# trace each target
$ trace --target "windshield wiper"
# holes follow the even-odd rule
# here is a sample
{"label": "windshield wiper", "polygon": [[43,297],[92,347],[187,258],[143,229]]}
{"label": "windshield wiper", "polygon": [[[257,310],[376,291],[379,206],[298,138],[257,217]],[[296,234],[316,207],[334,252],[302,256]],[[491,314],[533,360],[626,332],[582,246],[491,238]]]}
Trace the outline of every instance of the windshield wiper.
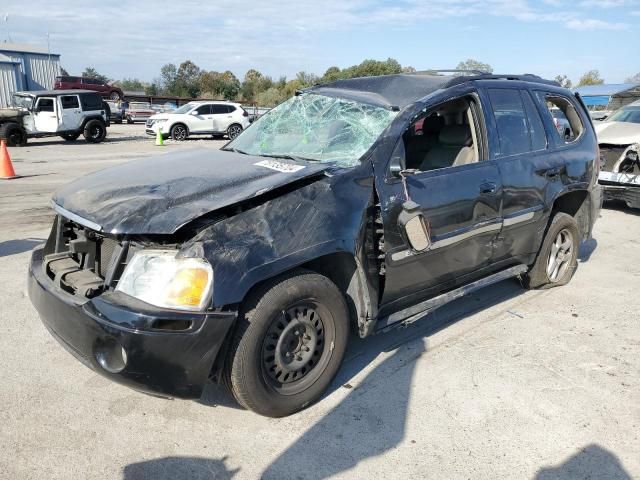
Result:
{"label": "windshield wiper", "polygon": [[303,161],[309,161],[313,162],[318,160],[310,158],[301,157],[287,154],[259,154],[258,156],[270,158],[286,159],[289,160],[305,162]]}

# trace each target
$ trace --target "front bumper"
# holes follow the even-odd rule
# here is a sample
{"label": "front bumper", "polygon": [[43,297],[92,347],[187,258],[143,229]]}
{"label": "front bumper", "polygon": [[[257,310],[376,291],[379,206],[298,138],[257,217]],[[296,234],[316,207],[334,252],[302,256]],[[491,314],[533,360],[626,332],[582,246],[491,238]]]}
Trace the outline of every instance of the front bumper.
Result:
{"label": "front bumper", "polygon": [[[89,300],[72,295],[56,287],[43,268],[43,249],[35,249],[32,255],[29,271],[29,296],[45,326],[68,351],[84,364],[98,373],[116,382],[147,393],[169,397],[186,398],[199,398],[215,361],[236,318],[236,312],[187,313],[156,309],[142,311],[136,308],[136,302],[118,303],[107,294]],[[104,369],[97,358],[121,346],[126,353],[126,366],[118,373],[111,373]],[[143,325],[154,325],[154,319],[187,319],[192,322],[193,328],[187,331],[163,331],[144,329]]]}
{"label": "front bumper", "polygon": [[599,178],[599,183],[603,190],[604,201],[622,201],[630,208],[636,208],[640,209],[640,175],[632,175],[621,173],[601,172]]}

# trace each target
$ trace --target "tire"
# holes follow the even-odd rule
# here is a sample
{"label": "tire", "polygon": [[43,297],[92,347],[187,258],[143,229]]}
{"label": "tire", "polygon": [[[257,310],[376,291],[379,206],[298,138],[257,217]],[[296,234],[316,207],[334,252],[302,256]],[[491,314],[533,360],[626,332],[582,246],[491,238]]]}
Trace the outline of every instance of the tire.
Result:
{"label": "tire", "polygon": [[78,139],[80,135],[80,132],[76,132],[78,133],[68,134],[64,134],[60,135],[63,139],[67,141],[72,142]]}
{"label": "tire", "polygon": [[324,276],[304,270],[298,270],[268,282],[256,291],[243,305],[236,330],[232,339],[223,376],[234,397],[243,406],[259,414],[271,417],[283,417],[297,412],[320,398],[337,373],[345,352],[349,334],[349,315],[345,299],[334,283]]}
{"label": "tire", "polygon": [[238,136],[243,130],[242,126],[236,123],[235,123],[231,125],[230,125],[227,130],[227,135],[230,140],[232,140]]}
{"label": "tire", "polygon": [[188,136],[188,130],[186,126],[182,124],[177,124],[171,127],[170,134],[172,140],[179,141],[185,141]]}
{"label": "tire", "polygon": [[132,118],[128,116],[126,118],[127,124],[134,124],[134,122]]}
{"label": "tire", "polygon": [[[530,270],[526,275],[524,279],[525,286],[530,289],[537,288],[549,288],[567,284],[571,279],[577,267],[578,254],[580,238],[577,222],[573,217],[565,213],[556,213],[552,219],[535,262]],[[556,260],[552,263],[552,255]]]}
{"label": "tire", "polygon": [[119,93],[116,91],[112,91],[109,95],[110,100],[118,100],[121,98]]}
{"label": "tire", "polygon": [[10,122],[0,125],[0,139],[5,139],[7,146],[13,147],[16,146],[24,146],[27,142],[27,134],[23,127],[15,123]]}
{"label": "tire", "polygon": [[121,124],[123,123],[122,119],[118,119],[113,122],[117,124]]}
{"label": "tire", "polygon": [[106,126],[102,120],[93,119],[88,121],[85,125],[83,133],[85,140],[90,143],[99,143],[103,141],[106,136]]}

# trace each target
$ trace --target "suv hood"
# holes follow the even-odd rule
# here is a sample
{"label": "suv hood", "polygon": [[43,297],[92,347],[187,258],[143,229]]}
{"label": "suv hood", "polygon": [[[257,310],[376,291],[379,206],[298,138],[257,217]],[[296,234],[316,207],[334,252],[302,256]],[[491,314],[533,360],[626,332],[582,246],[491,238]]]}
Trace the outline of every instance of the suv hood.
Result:
{"label": "suv hood", "polygon": [[28,114],[28,112],[24,110],[8,108],[2,108],[4,109],[0,109],[0,118],[5,119],[14,119]]}
{"label": "suv hood", "polygon": [[60,189],[53,197],[54,208],[61,214],[95,230],[117,234],[168,234],[176,232],[180,227],[203,215],[264,193],[268,191],[320,173],[329,168],[329,164],[313,163],[300,163],[284,160],[246,155],[220,150],[199,149],[179,152],[127,163],[91,174],[75,181]]}
{"label": "suv hood", "polygon": [[594,125],[599,144],[603,144],[626,145],[640,142],[640,124],[625,122],[606,121],[604,122],[596,122]]}

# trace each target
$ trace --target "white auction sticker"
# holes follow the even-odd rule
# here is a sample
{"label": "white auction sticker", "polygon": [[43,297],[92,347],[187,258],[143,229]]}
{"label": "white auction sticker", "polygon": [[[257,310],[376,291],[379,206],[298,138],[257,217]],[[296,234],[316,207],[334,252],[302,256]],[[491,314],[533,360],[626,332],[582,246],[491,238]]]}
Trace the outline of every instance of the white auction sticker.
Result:
{"label": "white auction sticker", "polygon": [[292,173],[296,172],[305,168],[305,166],[293,164],[271,160],[264,160],[254,164],[255,165],[265,167],[279,172],[288,173]]}

